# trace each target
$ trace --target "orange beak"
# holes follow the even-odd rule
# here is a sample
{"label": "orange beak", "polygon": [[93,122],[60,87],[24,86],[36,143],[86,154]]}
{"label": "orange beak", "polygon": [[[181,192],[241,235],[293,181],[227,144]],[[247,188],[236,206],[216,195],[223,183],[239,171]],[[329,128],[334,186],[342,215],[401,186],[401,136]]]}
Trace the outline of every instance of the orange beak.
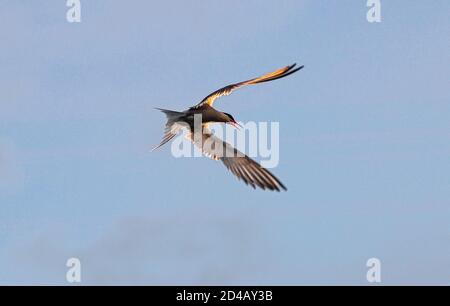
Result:
{"label": "orange beak", "polygon": [[231,121],[233,122],[229,122],[232,126],[239,130],[244,127],[241,126],[243,125],[241,125],[237,122],[235,121]]}

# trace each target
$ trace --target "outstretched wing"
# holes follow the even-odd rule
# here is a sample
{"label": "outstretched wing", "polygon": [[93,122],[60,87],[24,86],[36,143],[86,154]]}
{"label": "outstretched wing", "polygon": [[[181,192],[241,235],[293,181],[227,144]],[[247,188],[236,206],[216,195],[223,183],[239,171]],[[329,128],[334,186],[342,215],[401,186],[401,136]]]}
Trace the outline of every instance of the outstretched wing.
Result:
{"label": "outstretched wing", "polygon": [[296,72],[305,66],[302,66],[295,68],[296,64],[294,64],[277,70],[275,71],[253,79],[229,85],[218,90],[205,97],[201,102],[191,108],[198,108],[206,104],[213,105],[214,101],[218,98],[222,96],[226,96],[230,94],[235,90],[244,86],[256,84],[271,81],[285,77]]}
{"label": "outstretched wing", "polygon": [[223,141],[208,131],[203,130],[203,133],[191,133],[188,135],[191,141],[207,156],[213,159],[222,161],[227,168],[240,180],[241,178],[247,185],[249,184],[254,188],[257,186],[262,189],[266,189],[279,191],[282,189],[287,190],[285,186],[271,173],[256,162],[229,144]]}

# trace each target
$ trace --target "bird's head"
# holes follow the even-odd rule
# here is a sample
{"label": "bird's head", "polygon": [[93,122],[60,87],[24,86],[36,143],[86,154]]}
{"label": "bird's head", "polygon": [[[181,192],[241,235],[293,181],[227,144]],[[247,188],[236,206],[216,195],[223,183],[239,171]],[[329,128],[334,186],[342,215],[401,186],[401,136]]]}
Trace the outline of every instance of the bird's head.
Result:
{"label": "bird's head", "polygon": [[226,120],[225,122],[226,124],[230,124],[236,128],[238,129],[243,127],[235,120],[231,114],[227,113],[222,113],[226,116]]}

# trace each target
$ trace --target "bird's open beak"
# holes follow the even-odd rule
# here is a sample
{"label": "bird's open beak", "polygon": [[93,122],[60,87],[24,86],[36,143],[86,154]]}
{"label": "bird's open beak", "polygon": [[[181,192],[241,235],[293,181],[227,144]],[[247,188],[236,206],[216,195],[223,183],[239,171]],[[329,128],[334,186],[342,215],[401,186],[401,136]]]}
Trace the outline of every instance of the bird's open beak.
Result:
{"label": "bird's open beak", "polygon": [[244,127],[241,126],[243,125],[240,125],[238,122],[234,121],[229,123],[234,127],[239,130]]}

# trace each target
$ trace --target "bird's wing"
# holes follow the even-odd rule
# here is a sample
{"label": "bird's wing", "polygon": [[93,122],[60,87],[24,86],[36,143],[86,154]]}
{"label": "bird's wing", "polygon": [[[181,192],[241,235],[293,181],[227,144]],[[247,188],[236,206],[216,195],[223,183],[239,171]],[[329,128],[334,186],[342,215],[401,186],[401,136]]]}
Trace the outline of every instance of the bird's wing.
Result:
{"label": "bird's wing", "polygon": [[266,189],[279,191],[282,189],[287,190],[285,186],[271,173],[266,169],[243,153],[238,150],[231,145],[223,141],[205,129],[203,133],[191,133],[188,135],[190,139],[196,146],[202,150],[203,154],[215,160],[221,160],[227,168],[240,180],[241,178],[245,183],[250,185],[254,188],[257,186],[263,189]]}
{"label": "bird's wing", "polygon": [[271,81],[288,76],[289,75],[296,72],[305,66],[302,66],[295,68],[296,64],[293,64],[264,75],[256,78],[226,86],[212,93],[206,97],[199,103],[192,108],[198,108],[205,104],[213,106],[214,101],[218,98],[222,96],[226,96],[230,94],[235,90],[244,86],[256,84]]}

